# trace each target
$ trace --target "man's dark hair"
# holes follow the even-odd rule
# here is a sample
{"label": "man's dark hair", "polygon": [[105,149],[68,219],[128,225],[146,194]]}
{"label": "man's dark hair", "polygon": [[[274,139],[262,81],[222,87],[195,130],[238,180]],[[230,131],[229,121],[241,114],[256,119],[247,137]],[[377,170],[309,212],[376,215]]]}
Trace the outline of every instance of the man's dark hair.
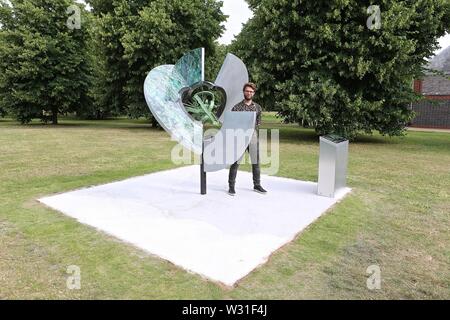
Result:
{"label": "man's dark hair", "polygon": [[255,84],[250,82],[248,83],[246,83],[243,88],[243,90],[244,92],[247,87],[248,87],[252,88],[256,93],[257,88]]}

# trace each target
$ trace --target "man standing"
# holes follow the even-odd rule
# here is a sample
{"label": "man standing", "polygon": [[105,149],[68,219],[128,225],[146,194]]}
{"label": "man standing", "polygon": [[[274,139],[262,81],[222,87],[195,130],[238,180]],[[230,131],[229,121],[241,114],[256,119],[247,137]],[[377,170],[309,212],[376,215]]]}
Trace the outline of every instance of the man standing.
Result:
{"label": "man standing", "polygon": [[[253,101],[253,97],[256,91],[256,85],[253,83],[246,83],[243,88],[244,96],[244,100],[237,104],[231,111],[252,111],[256,112],[256,122],[255,131],[251,139],[250,145],[246,149],[250,154],[252,166],[253,181],[254,187],[254,191],[264,194],[268,192],[261,186],[260,175],[259,143],[258,135],[259,136],[258,132],[261,120],[262,107]],[[242,155],[241,158],[230,167],[228,184],[229,182],[229,189],[228,193],[233,196],[236,194],[235,189],[236,176],[239,165],[244,155]]]}

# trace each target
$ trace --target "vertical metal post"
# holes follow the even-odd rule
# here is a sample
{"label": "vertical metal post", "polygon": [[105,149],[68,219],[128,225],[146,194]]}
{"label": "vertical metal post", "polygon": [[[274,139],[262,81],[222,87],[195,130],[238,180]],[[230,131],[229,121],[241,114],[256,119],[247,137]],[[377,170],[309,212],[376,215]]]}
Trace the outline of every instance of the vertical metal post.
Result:
{"label": "vertical metal post", "polygon": [[204,156],[203,158],[204,150],[204,136],[202,139],[202,150],[201,159],[200,172],[200,176],[201,194],[203,195],[207,194],[206,174],[206,173],[204,170]]}

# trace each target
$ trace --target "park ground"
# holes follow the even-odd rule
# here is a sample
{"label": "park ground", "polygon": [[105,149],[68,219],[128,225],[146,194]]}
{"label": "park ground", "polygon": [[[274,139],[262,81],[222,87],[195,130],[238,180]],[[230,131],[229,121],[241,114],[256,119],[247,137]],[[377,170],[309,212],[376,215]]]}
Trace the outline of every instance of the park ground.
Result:
{"label": "park ground", "polygon": [[[118,119],[101,121],[83,121],[65,118],[56,126],[34,123],[24,127],[9,119],[0,119],[0,299],[308,299],[450,299],[450,132],[409,131],[405,137],[361,136],[350,144],[348,185],[354,189],[351,194],[298,236],[295,240],[272,255],[269,261],[231,288],[223,287],[181,269],[166,261],[147,253],[39,204],[36,199],[43,196],[146,174],[175,167],[170,158],[170,151],[175,144],[164,131],[151,128],[145,120]],[[311,130],[292,125],[281,124],[274,114],[265,113],[263,117],[263,128],[280,129],[280,169],[277,175],[301,180],[316,181],[319,149],[318,137]],[[66,284],[68,265],[78,265],[81,269],[81,290],[68,290]],[[381,267],[381,290],[368,290],[366,283],[368,266]],[[249,170],[248,164],[241,169]]]}

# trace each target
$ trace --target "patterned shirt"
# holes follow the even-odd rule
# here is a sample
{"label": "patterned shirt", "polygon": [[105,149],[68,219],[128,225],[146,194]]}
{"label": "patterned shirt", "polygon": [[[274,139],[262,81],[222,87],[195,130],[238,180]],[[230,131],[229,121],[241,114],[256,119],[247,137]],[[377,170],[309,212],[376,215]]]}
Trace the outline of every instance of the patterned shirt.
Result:
{"label": "patterned shirt", "polygon": [[262,107],[258,104],[252,101],[253,102],[249,105],[245,104],[245,100],[242,100],[242,101],[233,107],[231,111],[252,111],[256,112],[256,126],[260,126],[261,124],[261,117]]}

